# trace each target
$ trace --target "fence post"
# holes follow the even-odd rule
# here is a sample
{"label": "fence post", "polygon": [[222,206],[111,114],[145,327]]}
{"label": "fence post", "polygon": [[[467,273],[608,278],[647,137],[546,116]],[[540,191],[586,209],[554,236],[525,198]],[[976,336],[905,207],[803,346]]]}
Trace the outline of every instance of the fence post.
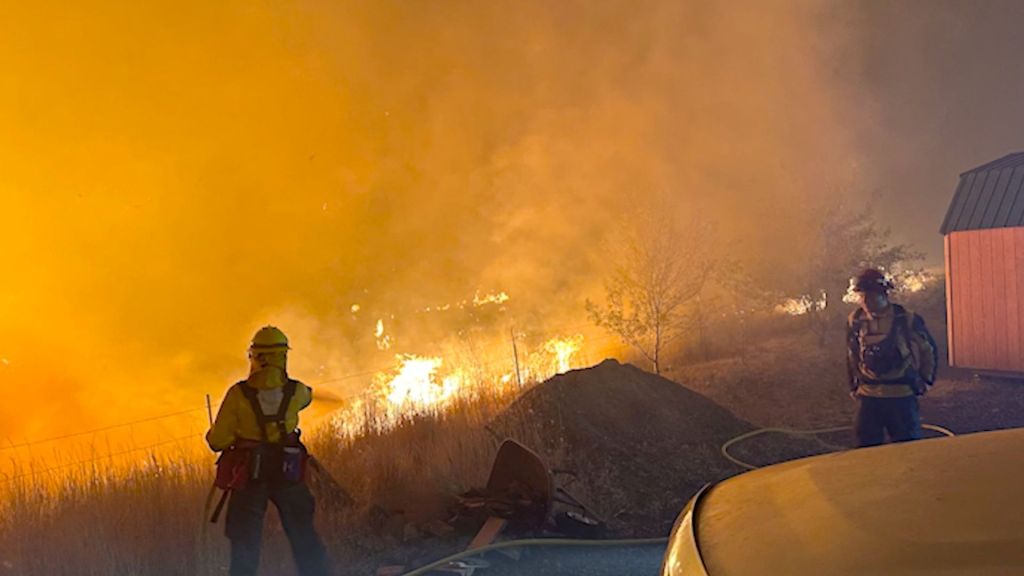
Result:
{"label": "fence post", "polygon": [[211,429],[213,425],[212,407],[211,404],[211,398],[209,394],[205,395],[206,402],[206,406],[208,414],[208,419]]}
{"label": "fence post", "polygon": [[520,372],[520,368],[515,335],[514,328],[510,328],[510,333],[512,341],[517,382],[518,385],[521,389],[522,385],[522,381]]}

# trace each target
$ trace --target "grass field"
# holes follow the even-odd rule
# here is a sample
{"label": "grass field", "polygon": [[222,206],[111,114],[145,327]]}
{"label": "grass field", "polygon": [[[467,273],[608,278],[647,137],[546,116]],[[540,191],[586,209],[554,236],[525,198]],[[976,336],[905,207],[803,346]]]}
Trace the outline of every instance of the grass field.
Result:
{"label": "grass field", "polygon": [[[213,459],[197,433],[194,440],[176,443],[151,454],[132,454],[131,459],[97,458],[87,464],[44,475],[17,475],[0,485],[0,575],[134,575],[143,576],[227,574],[227,543],[220,525],[210,525],[203,514],[213,477]],[[308,434],[308,443],[323,465],[356,502],[350,506],[321,481],[312,480],[318,499],[317,523],[340,574],[371,574],[382,564],[417,564],[464,545],[464,535],[430,536],[428,523],[444,517],[456,494],[485,483],[498,440],[486,426],[523,391],[517,387],[479,387],[469,396],[454,398],[444,411],[398,418],[388,415],[390,428],[379,426],[381,407],[363,404],[357,430],[338,422],[322,425]],[[842,345],[819,349],[811,336],[793,332],[755,342],[733,355],[676,367],[668,377],[714,400],[741,418],[758,426],[785,425],[810,427],[846,422],[853,409],[842,385]],[[272,508],[266,526],[263,574],[294,574],[288,548]],[[961,388],[980,403],[973,409],[980,418],[993,411],[986,403],[1017,394],[1010,383],[997,389],[964,382]],[[523,413],[513,433],[528,445],[544,446],[544,456],[558,460],[558,439],[539,438],[538,426]],[[964,405],[952,387],[935,398],[934,405],[953,414]],[[574,492],[586,500],[588,487],[584,481]],[[933,322],[937,338],[944,334],[940,323]],[[1017,425],[1011,418],[999,426]]]}

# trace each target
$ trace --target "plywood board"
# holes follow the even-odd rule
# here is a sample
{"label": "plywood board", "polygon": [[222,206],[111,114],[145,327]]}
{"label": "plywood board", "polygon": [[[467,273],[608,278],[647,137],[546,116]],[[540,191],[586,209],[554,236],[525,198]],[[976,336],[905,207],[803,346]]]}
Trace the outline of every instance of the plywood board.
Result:
{"label": "plywood board", "polygon": [[956,355],[955,338],[956,332],[954,328],[955,314],[953,282],[953,268],[951,264],[951,239],[950,235],[944,235],[944,259],[946,303],[947,358],[947,362],[952,366],[956,366]]}
{"label": "plywood board", "polygon": [[1019,320],[1020,306],[1018,299],[1022,293],[1018,285],[1017,266],[1016,257],[1017,241],[1014,229],[1006,228],[1001,231],[1004,238],[1003,260],[1006,310],[1005,311],[1008,370],[1015,371],[1024,371],[1024,360],[1021,355],[1020,344],[1020,324]]}

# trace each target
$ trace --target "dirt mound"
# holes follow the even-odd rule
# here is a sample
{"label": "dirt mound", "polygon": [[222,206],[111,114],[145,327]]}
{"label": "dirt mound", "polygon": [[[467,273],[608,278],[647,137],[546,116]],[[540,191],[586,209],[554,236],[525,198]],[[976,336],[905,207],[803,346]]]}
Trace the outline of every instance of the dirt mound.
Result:
{"label": "dirt mound", "polygon": [[[579,479],[567,487],[570,492],[591,506],[620,533],[634,535],[664,535],[684,502],[701,486],[740,471],[719,455],[719,445],[753,427],[702,395],[666,379],[609,359],[596,366],[559,375],[531,389],[490,424],[498,434],[514,437],[542,453],[550,467],[574,470]],[[563,476],[555,484],[567,484]]]}

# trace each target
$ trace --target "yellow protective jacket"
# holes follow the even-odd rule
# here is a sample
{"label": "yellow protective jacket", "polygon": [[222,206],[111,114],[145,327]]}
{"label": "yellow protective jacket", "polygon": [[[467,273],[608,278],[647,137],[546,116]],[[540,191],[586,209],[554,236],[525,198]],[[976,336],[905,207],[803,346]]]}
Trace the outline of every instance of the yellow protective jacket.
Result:
{"label": "yellow protective jacket", "polygon": [[[206,440],[213,451],[221,451],[231,446],[239,439],[262,441],[263,437],[260,431],[260,425],[252,406],[240,387],[245,381],[235,384],[228,390],[219,408],[213,425],[206,435]],[[312,389],[301,382],[296,381],[296,388],[285,415],[285,428],[288,434],[297,428],[299,419],[298,412],[310,405],[312,398]],[[270,385],[256,386],[259,401],[264,414],[275,414],[283,398],[283,386],[279,381]],[[267,439],[271,442],[281,442],[280,429],[274,424],[269,422],[266,426]]]}
{"label": "yellow protective jacket", "polygon": [[[870,317],[859,308],[849,315],[847,336],[848,344],[847,362],[850,389],[862,396],[879,397],[905,397],[915,395],[923,385],[932,385],[936,377],[937,361],[937,347],[922,318],[896,304],[891,304],[884,312]],[[861,358],[861,346],[879,343],[891,335],[896,338],[896,343],[904,360],[900,366],[884,374],[873,374],[865,365]],[[905,323],[894,331],[893,322]]]}

